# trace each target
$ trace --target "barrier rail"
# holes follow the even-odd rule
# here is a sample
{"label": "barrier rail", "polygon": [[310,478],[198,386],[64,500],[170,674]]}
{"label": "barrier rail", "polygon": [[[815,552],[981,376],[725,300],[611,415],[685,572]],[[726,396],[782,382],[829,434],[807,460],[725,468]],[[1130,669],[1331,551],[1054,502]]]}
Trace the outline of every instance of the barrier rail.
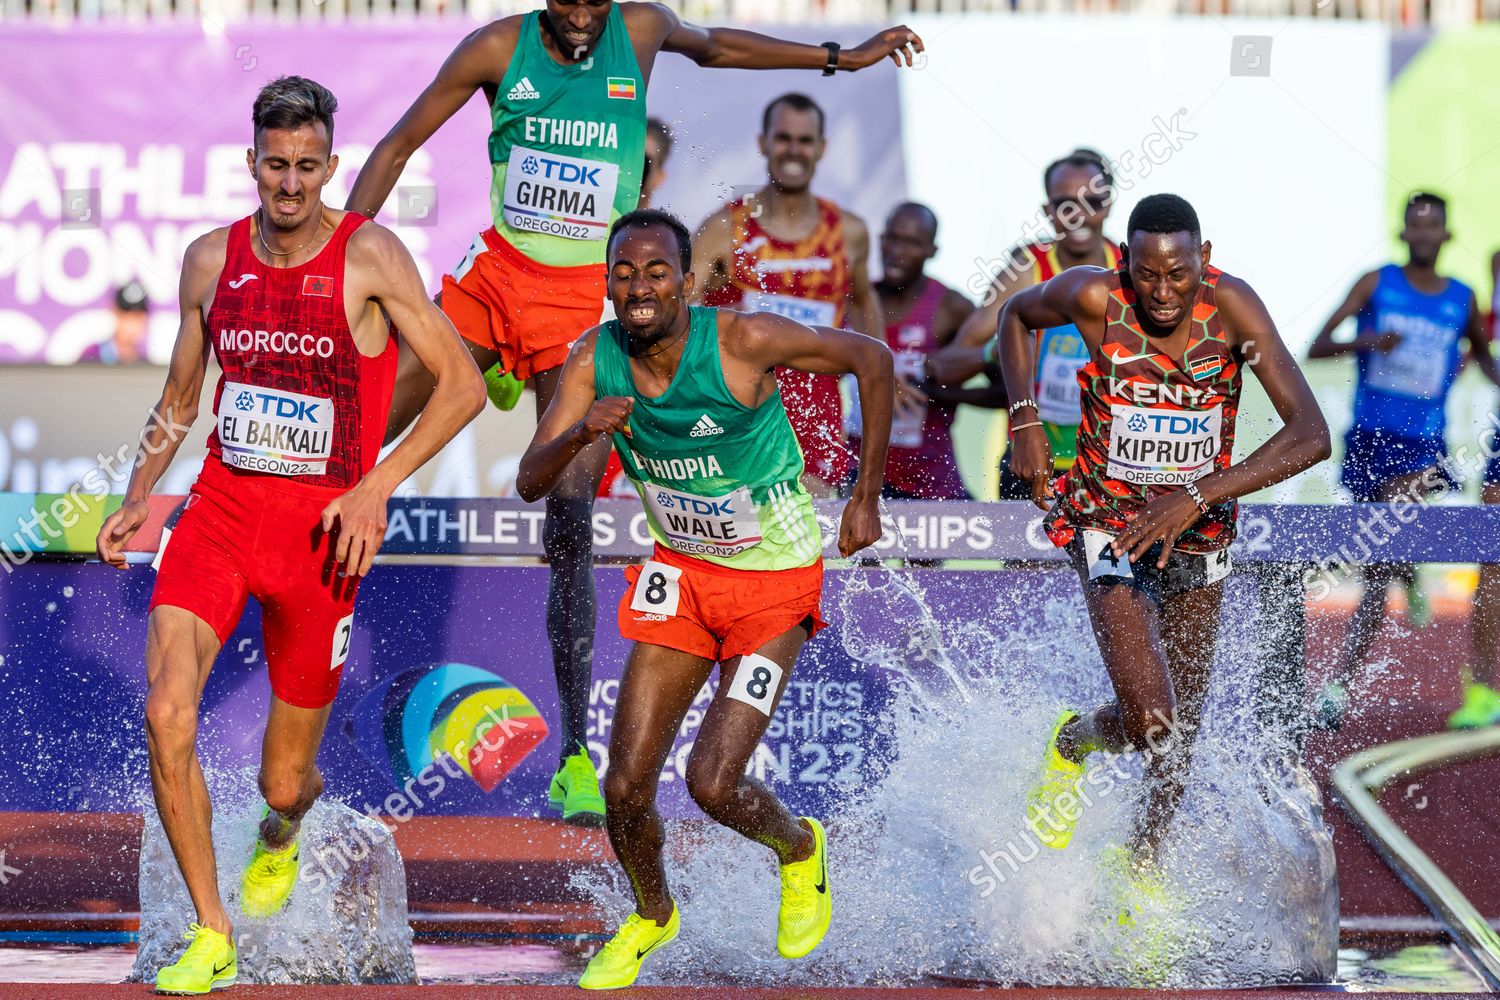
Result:
{"label": "barrier rail", "polygon": [[1483,916],[1432,860],[1392,820],[1379,803],[1379,796],[1391,781],[1438,767],[1500,753],[1500,727],[1462,733],[1440,733],[1377,746],[1349,757],[1336,767],[1331,781],[1343,807],[1386,862],[1446,927],[1470,957],[1491,989],[1500,990],[1500,939]]}

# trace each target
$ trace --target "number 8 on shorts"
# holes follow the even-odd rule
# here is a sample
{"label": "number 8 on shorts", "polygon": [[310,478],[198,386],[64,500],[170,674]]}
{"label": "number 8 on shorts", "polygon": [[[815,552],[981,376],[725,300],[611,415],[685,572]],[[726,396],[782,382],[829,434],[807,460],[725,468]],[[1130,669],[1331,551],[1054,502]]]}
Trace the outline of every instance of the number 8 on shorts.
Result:
{"label": "number 8 on shorts", "polygon": [[630,607],[634,610],[646,613],[654,613],[670,617],[677,615],[680,598],[680,580],[683,569],[654,561],[649,561],[644,564],[637,579]]}

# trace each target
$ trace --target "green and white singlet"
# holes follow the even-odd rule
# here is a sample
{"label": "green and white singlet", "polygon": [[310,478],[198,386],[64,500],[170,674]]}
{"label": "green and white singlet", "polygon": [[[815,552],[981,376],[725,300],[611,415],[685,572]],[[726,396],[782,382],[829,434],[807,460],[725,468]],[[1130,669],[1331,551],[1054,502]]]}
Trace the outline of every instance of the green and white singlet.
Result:
{"label": "green and white singlet", "polygon": [[561,65],[544,49],[540,11],[525,15],[516,51],[494,98],[488,148],[493,170],[491,204],[494,227],[505,240],[535,262],[557,268],[604,263],[609,225],[638,205],[645,150],[646,88],[619,8],[615,5],[592,55],[577,64]]}
{"label": "green and white singlet", "polygon": [[668,389],[655,399],[639,393],[631,370],[627,334],[614,319],[600,327],[594,354],[596,396],[631,397],[635,403],[626,431],[613,435],[613,444],[647,511],[649,531],[658,543],[680,554],[740,570],[775,571],[811,566],[821,558],[821,536],[810,496],[800,483],[804,460],[777,389],[756,408],[748,408],[733,397],[725,382],[719,346],[717,308],[690,307],[690,330],[679,367]]}

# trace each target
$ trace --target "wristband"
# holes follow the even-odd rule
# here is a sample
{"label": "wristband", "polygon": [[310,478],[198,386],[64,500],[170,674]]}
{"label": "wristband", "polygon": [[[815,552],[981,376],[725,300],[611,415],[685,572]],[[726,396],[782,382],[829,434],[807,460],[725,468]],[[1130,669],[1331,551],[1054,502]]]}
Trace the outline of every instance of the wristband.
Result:
{"label": "wristband", "polygon": [[1035,399],[1030,397],[1010,404],[1008,411],[1008,416],[1013,420],[1015,417],[1017,410],[1029,406],[1039,412],[1039,405]]}
{"label": "wristband", "polygon": [[1184,485],[1185,491],[1193,501],[1202,513],[1206,514],[1210,512],[1210,508],[1197,486],[1195,482],[1189,482]]}
{"label": "wristband", "polygon": [[1019,430],[1034,427],[1043,426],[1043,421],[1037,420],[1010,427],[1010,432],[1012,436]]}
{"label": "wristband", "polygon": [[827,63],[822,71],[822,76],[830,76],[834,75],[838,67],[838,60],[841,47],[839,43],[833,42],[820,43],[828,52],[828,59]]}

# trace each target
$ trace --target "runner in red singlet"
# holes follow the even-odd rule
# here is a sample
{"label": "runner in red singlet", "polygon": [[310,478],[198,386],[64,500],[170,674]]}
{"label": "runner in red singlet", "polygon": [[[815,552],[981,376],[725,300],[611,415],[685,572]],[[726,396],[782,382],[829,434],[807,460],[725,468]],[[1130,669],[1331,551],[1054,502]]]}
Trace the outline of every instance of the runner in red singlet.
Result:
{"label": "runner in red singlet", "polygon": [[[701,278],[698,295],[704,305],[748,311],[771,311],[810,326],[847,327],[877,338],[882,328],[868,269],[869,234],[864,221],[810,191],[816,167],[826,150],[823,109],[805,95],[793,93],[780,96],[765,107],[759,146],[767,161],[768,183],[758,191],[732,202],[705,220],[694,242],[693,272]],[[784,370],[777,377],[807,466],[803,481],[814,495],[831,495],[841,489],[850,474],[852,454],[847,441],[838,378]],[[907,412],[926,398],[910,385],[898,392],[897,412]]]}
{"label": "runner in red singlet", "polygon": [[[974,307],[967,298],[925,274],[925,265],[936,253],[937,218],[929,207],[910,201],[897,206],[888,216],[879,242],[883,273],[875,288],[881,309],[886,342],[894,354],[897,374],[913,384],[922,383],[928,356],[951,341]],[[927,384],[922,387],[927,399],[894,418],[882,495],[897,499],[969,499],[957,466],[951,431],[959,402],[993,406],[1003,405],[995,389],[966,389]],[[862,428],[853,420],[850,427],[851,445],[857,450]]]}
{"label": "runner in red singlet", "polygon": [[[1028,820],[1044,844],[1064,848],[1077,821],[1082,761],[1091,751],[1150,747],[1146,768],[1151,784],[1132,844],[1131,886],[1139,893],[1155,887],[1154,860],[1184,785],[1193,733],[1199,722],[1218,631],[1223,578],[1228,574],[1237,498],[1289,478],[1330,455],[1328,428],[1310,389],[1257,295],[1246,283],[1209,266],[1210,244],[1202,240],[1195,211],[1174,194],[1145,198],[1131,214],[1121,268],[1077,267],[1011,298],[1001,313],[998,348],[1010,397],[1015,472],[1030,484],[1032,499],[1051,510],[1049,535],[1072,556],[1116,701],[1084,715],[1065,710],[1056,722],[1039,783],[1028,803]],[[1033,330],[1075,323],[1091,356],[1079,375],[1082,403],[1077,462],[1052,484],[1052,457],[1032,393],[1036,350]],[[1234,420],[1245,366],[1257,375],[1285,426],[1240,463],[1232,463]]]}
{"label": "runner in red singlet", "polygon": [[[281,908],[297,881],[299,821],[324,789],[315,758],[351,645],[355,594],[384,537],[387,502],[395,488],[448,442],[485,404],[483,381],[452,326],[428,299],[413,259],[393,234],[363,217],[325,207],[320,194],[339,164],[330,149],[337,101],[324,87],[299,77],[284,77],[263,88],[253,105],[254,148],[246,153],[262,202],[256,214],[197,239],[186,252],[181,281],[181,326],[164,389],[120,510],[104,523],[97,541],[100,558],[125,570],[124,545],[148,518],[147,497],[193,424],[211,346],[222,369],[207,459],[163,554],[151,606],[147,650],[146,730],[155,804],[198,915],[184,956],[157,974],[158,991],[201,993],[233,983],[237,968],[230,919],[219,896],[207,789],[195,750],[199,703],[216,655],[240,619],[247,596],[260,601],[272,695],[258,783],[268,805],[241,888],[244,912],[263,917]],[[396,369],[396,326],[438,385],[409,436],[378,464]]]}

